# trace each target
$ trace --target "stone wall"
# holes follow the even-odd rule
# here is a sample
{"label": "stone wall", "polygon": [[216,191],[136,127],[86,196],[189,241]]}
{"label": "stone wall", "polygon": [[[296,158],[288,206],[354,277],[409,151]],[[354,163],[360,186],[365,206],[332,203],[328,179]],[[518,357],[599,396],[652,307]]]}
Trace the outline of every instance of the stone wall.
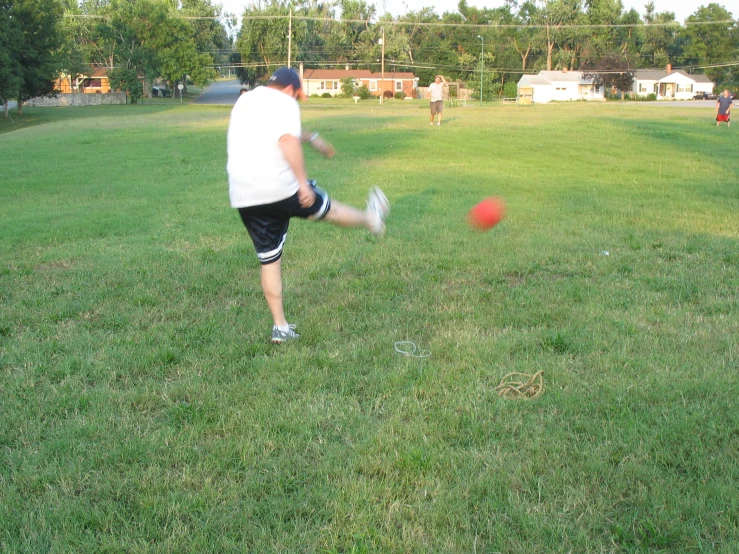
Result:
{"label": "stone wall", "polygon": [[37,107],[83,106],[98,105],[126,104],[126,94],[122,92],[112,92],[108,93],[75,93],[57,94],[56,97],[38,97],[28,100],[25,104],[26,106]]}

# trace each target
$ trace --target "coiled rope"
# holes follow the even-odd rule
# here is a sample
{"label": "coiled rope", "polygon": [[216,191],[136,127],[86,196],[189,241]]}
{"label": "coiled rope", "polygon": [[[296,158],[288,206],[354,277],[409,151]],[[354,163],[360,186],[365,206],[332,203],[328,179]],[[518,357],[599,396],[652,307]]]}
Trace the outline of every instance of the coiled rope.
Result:
{"label": "coiled rope", "polygon": [[[532,399],[537,397],[544,391],[543,376],[543,370],[541,370],[532,375],[516,372],[510,373],[503,377],[500,384],[496,388],[500,397],[521,398],[525,398]],[[515,381],[511,379],[518,376],[526,378],[526,381]]]}

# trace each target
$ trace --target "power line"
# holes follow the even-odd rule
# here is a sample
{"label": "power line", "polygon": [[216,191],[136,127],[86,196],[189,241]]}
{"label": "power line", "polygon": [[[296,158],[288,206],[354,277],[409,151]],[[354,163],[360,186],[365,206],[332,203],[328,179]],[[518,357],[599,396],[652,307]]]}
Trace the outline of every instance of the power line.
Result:
{"label": "power line", "polygon": [[[398,62],[394,60],[386,61],[386,64],[394,67],[420,69],[445,69],[463,72],[479,72],[479,68],[464,68],[452,65],[427,65],[405,62]],[[355,60],[337,61],[322,61],[302,60],[302,63],[312,66],[343,66],[349,65],[380,66],[380,61]],[[486,67],[484,73],[533,74],[539,73],[539,69],[516,69],[501,67]],[[230,67],[272,67],[283,62],[246,62],[244,63],[222,64],[213,64],[213,67],[225,68]],[[739,61],[734,61],[718,64],[714,64],[674,67],[673,70],[703,69],[739,66]],[[624,70],[596,70],[580,69],[571,71],[592,74],[618,74],[641,70],[636,68]],[[315,67],[305,68],[314,69]]]}
{"label": "power line", "polygon": [[[313,21],[332,23],[360,23],[373,26],[389,25],[402,26],[439,27],[462,27],[480,29],[553,29],[557,30],[564,29],[628,28],[644,28],[694,26],[705,25],[724,25],[731,26],[739,24],[739,20],[703,21],[686,21],[682,24],[678,22],[613,24],[522,24],[494,23],[482,24],[465,22],[455,23],[407,21],[397,20],[380,20],[348,19],[292,15],[292,20]],[[173,16],[188,20],[208,20],[239,19],[243,21],[290,19],[289,15],[240,16],[232,15],[210,16],[189,16],[176,13]],[[104,15],[72,14],[64,13],[64,17],[75,18],[110,19],[110,16]]]}

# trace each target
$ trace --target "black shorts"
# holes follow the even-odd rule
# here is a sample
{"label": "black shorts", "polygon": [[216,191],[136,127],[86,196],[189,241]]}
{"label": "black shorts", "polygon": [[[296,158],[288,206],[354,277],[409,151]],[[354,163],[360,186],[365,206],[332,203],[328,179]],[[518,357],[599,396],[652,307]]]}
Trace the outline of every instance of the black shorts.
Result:
{"label": "black shorts", "polygon": [[316,186],[315,180],[308,180],[309,184],[313,187],[316,193],[316,200],[310,208],[301,208],[297,193],[286,199],[269,204],[238,208],[239,213],[255,247],[260,263],[264,265],[272,263],[280,259],[282,254],[290,219],[294,217],[312,220],[318,220],[323,219],[330,208],[330,198],[324,190]]}

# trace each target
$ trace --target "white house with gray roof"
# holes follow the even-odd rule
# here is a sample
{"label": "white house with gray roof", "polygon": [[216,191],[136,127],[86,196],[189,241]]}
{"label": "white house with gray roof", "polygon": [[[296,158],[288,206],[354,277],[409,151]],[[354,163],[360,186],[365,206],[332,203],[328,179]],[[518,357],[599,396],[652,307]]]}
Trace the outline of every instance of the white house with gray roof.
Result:
{"label": "white house with gray roof", "polygon": [[704,75],[691,75],[682,70],[636,70],[631,94],[645,97],[650,94],[655,94],[658,100],[689,100],[699,93],[713,94],[714,83]]}
{"label": "white house with gray roof", "polygon": [[583,72],[562,70],[564,71],[541,71],[536,75],[523,75],[517,84],[518,98],[526,98],[531,97],[534,103],[545,103],[553,101],[575,101],[579,100],[598,101],[605,100],[603,88],[595,85],[591,79],[585,78]]}

